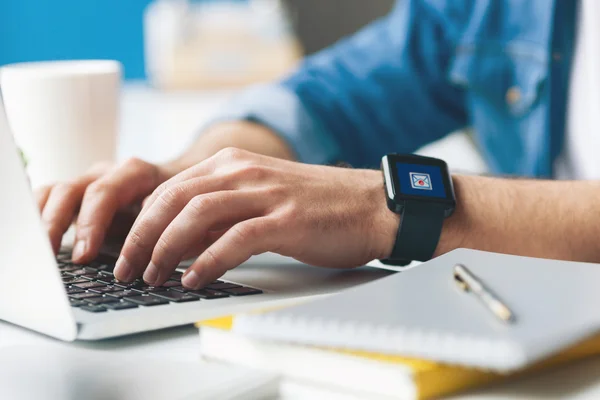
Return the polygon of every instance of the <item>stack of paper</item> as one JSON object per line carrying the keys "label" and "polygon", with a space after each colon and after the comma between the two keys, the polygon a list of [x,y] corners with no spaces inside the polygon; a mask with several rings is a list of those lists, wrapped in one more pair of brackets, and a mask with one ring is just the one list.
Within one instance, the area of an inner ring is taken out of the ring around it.
{"label": "stack of paper", "polygon": [[279,374],[283,377],[280,390],[283,398],[368,399],[372,400],[385,399],[429,399],[458,392],[558,365],[563,364],[595,354],[600,354],[600,336],[592,338],[558,355],[511,375],[501,374],[483,370],[449,365],[412,358],[344,349],[324,348],[297,345],[250,338],[232,331],[234,316],[200,322],[201,354],[205,359],[258,369]]}
{"label": "stack of paper", "polygon": [[[200,323],[203,357],[280,373],[285,378],[283,387],[308,388],[326,393],[346,393],[351,399],[411,399],[436,397],[600,353],[600,316],[592,305],[600,303],[600,293],[596,287],[600,279],[600,266],[592,264],[536,259],[459,249],[409,271],[363,285],[328,298],[264,313],[247,314]],[[501,297],[516,315],[515,323],[506,323],[498,319],[471,294],[462,292],[453,281],[453,267],[458,263],[465,265]]]}

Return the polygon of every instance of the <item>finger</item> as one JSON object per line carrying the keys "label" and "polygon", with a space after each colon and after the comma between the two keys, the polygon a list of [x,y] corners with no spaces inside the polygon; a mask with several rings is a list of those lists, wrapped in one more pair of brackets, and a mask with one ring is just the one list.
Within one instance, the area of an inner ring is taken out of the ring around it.
{"label": "finger", "polygon": [[145,269],[149,262],[155,245],[164,231],[173,220],[195,196],[211,192],[215,192],[228,189],[226,181],[220,177],[211,176],[193,179],[174,185],[163,191],[154,203],[146,206],[146,212],[139,215],[128,234],[123,246],[121,254],[115,268],[115,274],[121,281],[130,281],[134,275]]}
{"label": "finger", "polygon": [[183,285],[189,289],[198,289],[219,278],[227,271],[240,265],[254,255],[276,250],[281,243],[282,237],[278,235],[277,220],[272,217],[264,217],[243,221],[230,228],[226,233],[204,252],[199,257],[186,272],[182,279]]}
{"label": "finger", "polygon": [[141,261],[136,258],[139,254],[134,254],[135,248],[124,248],[122,253],[125,258],[136,260],[139,264],[133,264],[135,277],[145,270],[144,279],[149,284],[158,285],[168,278],[193,245],[204,240],[213,226],[227,224],[232,224],[245,219],[252,218],[262,215],[268,204],[264,200],[264,194],[259,191],[223,191],[194,197],[161,234],[156,242],[151,244],[151,259]]}
{"label": "finger", "polygon": [[[216,230],[218,231],[210,231],[202,242],[194,244],[194,245],[186,254],[183,259],[183,261],[194,259],[196,258],[219,239],[226,231]],[[170,278],[172,279],[172,275]]]}
{"label": "finger", "polygon": [[34,195],[39,209],[41,213],[42,212],[49,197],[52,189],[52,186],[45,186],[35,190]]}
{"label": "finger", "polygon": [[96,179],[96,175],[87,175],[71,183],[58,184],[53,187],[48,195],[43,208],[42,219],[47,227],[52,247],[55,252],[59,251],[63,235],[68,230],[81,203],[86,188],[92,181]]}
{"label": "finger", "polygon": [[206,238],[202,242],[195,244],[187,251],[181,261],[189,260],[193,258],[197,258],[201,254],[213,244],[226,233],[228,229],[224,230],[212,230],[208,232]]}
{"label": "finger", "polygon": [[244,220],[255,218],[264,214],[265,206],[263,199],[257,195],[244,195],[239,192],[224,192],[222,198],[214,200],[218,205],[206,209],[206,215],[200,215],[203,211],[198,212],[197,207],[187,207],[169,226],[161,236],[154,249],[150,263],[144,274],[144,279],[148,284],[160,285],[169,277],[178,264],[186,258],[186,254],[195,244],[204,242],[207,237],[211,227],[224,224],[232,225]]}
{"label": "finger", "polygon": [[87,262],[96,257],[114,217],[117,211],[133,203],[149,193],[157,186],[159,178],[156,167],[139,159],[132,159],[115,169],[89,185],[84,195],[76,226],[76,243],[74,248],[73,257],[77,262]]}

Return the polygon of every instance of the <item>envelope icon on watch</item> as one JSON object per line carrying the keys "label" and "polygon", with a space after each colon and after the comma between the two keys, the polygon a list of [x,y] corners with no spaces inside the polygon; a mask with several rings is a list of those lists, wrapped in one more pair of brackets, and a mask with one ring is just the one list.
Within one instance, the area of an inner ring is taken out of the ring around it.
{"label": "envelope icon on watch", "polygon": [[410,172],[411,183],[411,187],[415,189],[424,190],[432,190],[431,179],[429,174],[424,173],[420,173]]}

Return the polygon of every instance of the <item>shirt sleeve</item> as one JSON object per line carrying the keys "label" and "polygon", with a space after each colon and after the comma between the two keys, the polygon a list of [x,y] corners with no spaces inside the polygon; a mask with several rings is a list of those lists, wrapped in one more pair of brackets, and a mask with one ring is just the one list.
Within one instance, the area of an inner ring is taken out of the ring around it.
{"label": "shirt sleeve", "polygon": [[217,119],[245,119],[265,124],[290,144],[301,162],[325,164],[343,161],[357,167],[377,167],[384,153],[409,153],[467,124],[468,119],[464,106],[464,91],[449,84],[447,73],[453,47],[441,15],[423,0],[401,0],[388,16],[370,25],[358,33],[319,53],[306,59],[298,69],[287,78],[274,84],[259,86],[247,90],[224,109]]}

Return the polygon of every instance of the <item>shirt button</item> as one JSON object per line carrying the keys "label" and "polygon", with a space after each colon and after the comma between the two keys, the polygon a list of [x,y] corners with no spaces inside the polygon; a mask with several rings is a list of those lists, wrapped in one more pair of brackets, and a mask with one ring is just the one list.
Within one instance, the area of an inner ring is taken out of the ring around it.
{"label": "shirt button", "polygon": [[518,102],[521,98],[521,91],[518,86],[514,86],[510,88],[509,88],[506,93],[506,102],[510,105],[512,105]]}
{"label": "shirt button", "polygon": [[562,54],[559,52],[553,52],[552,55],[553,60],[556,61],[561,61],[562,59]]}

